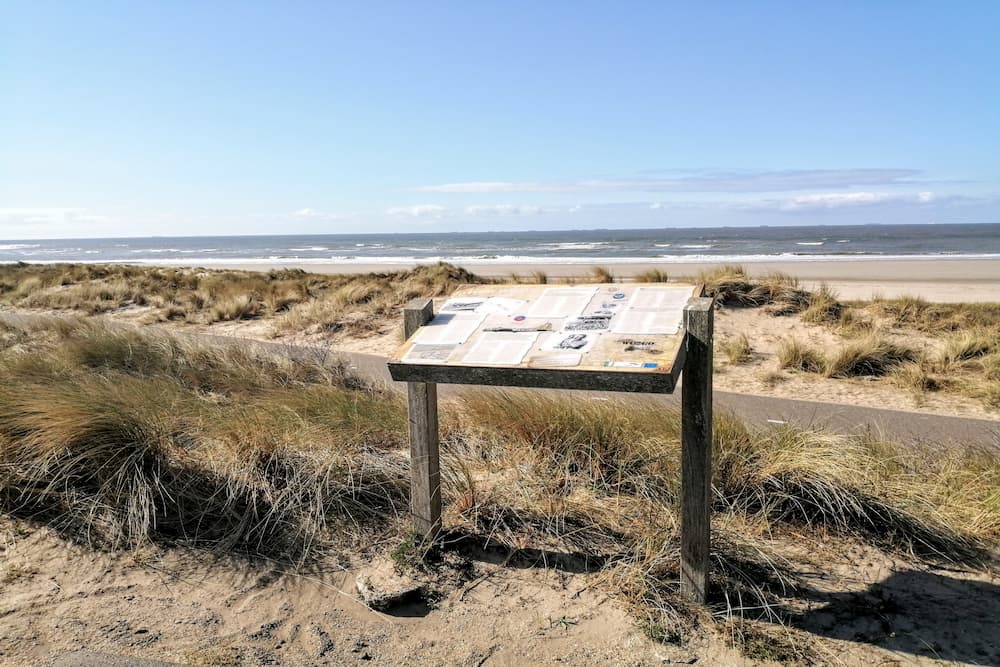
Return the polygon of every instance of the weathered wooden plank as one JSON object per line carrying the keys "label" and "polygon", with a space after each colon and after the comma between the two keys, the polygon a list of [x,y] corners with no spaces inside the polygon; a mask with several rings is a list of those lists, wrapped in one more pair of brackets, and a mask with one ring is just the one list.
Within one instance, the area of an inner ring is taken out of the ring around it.
{"label": "weathered wooden plank", "polygon": [[651,393],[672,393],[682,365],[678,362],[668,372],[646,373],[615,371],[576,370],[564,368],[532,368],[405,363],[401,362],[388,362],[390,376],[397,381],[413,382],[417,381],[450,384],[475,384],[493,386],[507,386]]}
{"label": "weathered wooden plank", "polygon": [[441,505],[437,393],[435,383],[409,383],[408,396],[411,473],[410,503],[414,529],[426,539],[433,539],[441,528]]}
{"label": "weathered wooden plank", "polygon": [[408,340],[416,333],[419,328],[433,319],[433,300],[428,298],[415,298],[405,304],[403,310],[404,338]]}
{"label": "weathered wooden plank", "polygon": [[713,428],[712,409],[713,343],[714,308],[712,298],[692,298],[685,309],[685,340],[683,346],[686,355],[683,370],[682,395],[682,426],[681,555],[680,582],[682,593],[702,603],[706,600],[709,567]]}
{"label": "weathered wooden plank", "polygon": [[[407,384],[411,469],[410,503],[414,530],[427,539],[433,539],[441,529],[441,507],[438,412],[436,384],[429,382],[411,382]],[[408,339],[414,335],[419,328],[431,320],[433,316],[433,302],[429,299],[415,299],[404,306],[404,335]]]}

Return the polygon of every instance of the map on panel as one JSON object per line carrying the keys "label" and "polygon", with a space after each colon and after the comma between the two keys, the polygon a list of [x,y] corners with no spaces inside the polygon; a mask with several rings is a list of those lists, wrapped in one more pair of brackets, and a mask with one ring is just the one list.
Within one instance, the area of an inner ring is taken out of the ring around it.
{"label": "map on panel", "polygon": [[405,343],[391,360],[398,363],[457,366],[609,370],[656,373],[670,371],[683,337],[683,308],[700,288],[689,284],[656,284],[548,285],[487,285],[462,287],[437,308],[437,314]]}

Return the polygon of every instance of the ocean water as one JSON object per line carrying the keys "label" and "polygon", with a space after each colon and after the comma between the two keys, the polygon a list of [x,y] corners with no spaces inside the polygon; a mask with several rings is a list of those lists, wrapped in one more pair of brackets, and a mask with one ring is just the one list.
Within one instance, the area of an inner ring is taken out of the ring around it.
{"label": "ocean water", "polygon": [[55,262],[209,264],[329,263],[335,262],[364,264],[451,261],[467,264],[512,263],[589,263],[802,260],[961,258],[1000,259],[1000,224],[940,224],[932,225],[887,225],[713,228],[409,234],[303,235],[127,238],[0,241],[0,262],[50,263]]}

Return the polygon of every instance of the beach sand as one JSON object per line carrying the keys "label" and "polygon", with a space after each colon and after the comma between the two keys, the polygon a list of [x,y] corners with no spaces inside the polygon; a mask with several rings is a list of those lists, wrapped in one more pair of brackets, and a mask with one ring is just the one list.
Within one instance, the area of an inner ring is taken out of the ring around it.
{"label": "beach sand", "polygon": [[[844,300],[865,300],[877,296],[891,298],[905,295],[916,296],[935,302],[977,302],[1000,301],[1000,260],[965,259],[905,260],[858,259],[838,261],[801,261],[745,262],[744,266],[752,276],[781,271],[798,278],[806,288],[812,289],[825,282]],[[501,264],[474,262],[459,265],[477,274],[488,277],[508,277],[514,274],[527,275],[539,270],[552,278],[585,277],[594,266],[602,266],[621,278],[630,278],[645,271],[657,269],[677,278],[696,276],[699,272],[721,266],[713,263],[547,263],[541,258],[538,263]],[[276,261],[268,264],[207,264],[206,268],[235,269],[257,271],[279,268],[295,268],[317,273],[342,274],[395,271],[413,267],[413,263],[385,264],[345,263],[304,263]]]}

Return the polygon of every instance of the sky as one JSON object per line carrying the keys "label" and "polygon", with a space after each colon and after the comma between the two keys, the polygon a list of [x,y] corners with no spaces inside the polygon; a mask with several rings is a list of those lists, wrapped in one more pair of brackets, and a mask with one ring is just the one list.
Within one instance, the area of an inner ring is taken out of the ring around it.
{"label": "sky", "polygon": [[68,2],[0,1],[0,239],[165,235],[408,232],[818,224],[1000,222],[1000,2],[559,2]]}

